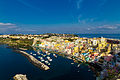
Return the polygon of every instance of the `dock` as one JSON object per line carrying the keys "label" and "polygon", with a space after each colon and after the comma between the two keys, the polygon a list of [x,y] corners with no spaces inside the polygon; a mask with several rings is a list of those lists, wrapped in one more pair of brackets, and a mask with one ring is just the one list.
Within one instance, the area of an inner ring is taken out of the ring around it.
{"label": "dock", "polygon": [[29,60],[32,64],[41,69],[46,70],[50,69],[48,66],[41,62],[31,55],[24,51],[19,50],[15,50],[15,52],[21,53],[23,55]]}

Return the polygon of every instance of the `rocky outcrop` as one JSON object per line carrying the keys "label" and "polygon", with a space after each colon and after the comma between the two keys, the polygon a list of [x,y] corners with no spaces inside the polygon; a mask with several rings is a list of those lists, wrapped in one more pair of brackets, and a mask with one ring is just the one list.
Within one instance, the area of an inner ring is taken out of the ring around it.
{"label": "rocky outcrop", "polygon": [[21,74],[17,74],[12,78],[15,80],[28,80],[26,76],[26,75]]}

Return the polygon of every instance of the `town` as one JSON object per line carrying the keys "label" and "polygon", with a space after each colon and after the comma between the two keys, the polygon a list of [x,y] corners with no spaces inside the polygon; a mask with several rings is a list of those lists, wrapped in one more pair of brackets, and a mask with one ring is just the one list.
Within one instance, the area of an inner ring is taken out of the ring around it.
{"label": "town", "polygon": [[[118,39],[113,39],[101,37],[96,38],[78,37],[77,35],[69,34],[61,34],[47,33],[49,34],[33,35],[0,35],[0,38],[5,40],[8,39],[13,39],[17,41],[15,42],[14,40],[15,45],[19,45],[18,41],[16,40],[22,40],[27,39],[25,40],[30,40],[32,41],[31,44],[28,44],[34,49],[32,50],[38,51],[39,49],[46,53],[50,52],[51,53],[55,53],[62,56],[69,58],[67,59],[71,59],[75,62],[79,64],[88,64],[88,65],[92,71],[96,74],[97,80],[107,79],[106,80],[114,79],[114,80],[120,77],[119,72],[120,74],[120,40]],[[19,48],[25,49],[25,45],[20,47]],[[28,45],[26,42],[25,44]]]}

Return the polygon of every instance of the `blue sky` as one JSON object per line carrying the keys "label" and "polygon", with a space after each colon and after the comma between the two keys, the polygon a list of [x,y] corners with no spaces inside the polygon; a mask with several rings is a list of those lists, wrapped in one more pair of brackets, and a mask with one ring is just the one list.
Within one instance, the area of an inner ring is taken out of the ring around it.
{"label": "blue sky", "polygon": [[0,33],[36,33],[44,33],[48,32],[57,33],[120,33],[120,0],[0,0]]}

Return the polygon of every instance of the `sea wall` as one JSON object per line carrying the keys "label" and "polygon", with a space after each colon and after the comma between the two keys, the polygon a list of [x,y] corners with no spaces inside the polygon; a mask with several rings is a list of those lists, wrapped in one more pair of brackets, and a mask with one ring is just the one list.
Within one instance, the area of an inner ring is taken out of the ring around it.
{"label": "sea wall", "polygon": [[46,70],[50,69],[48,66],[41,62],[31,55],[27,53],[24,51],[19,50],[15,50],[15,52],[20,53],[26,57],[31,63],[41,69]]}

